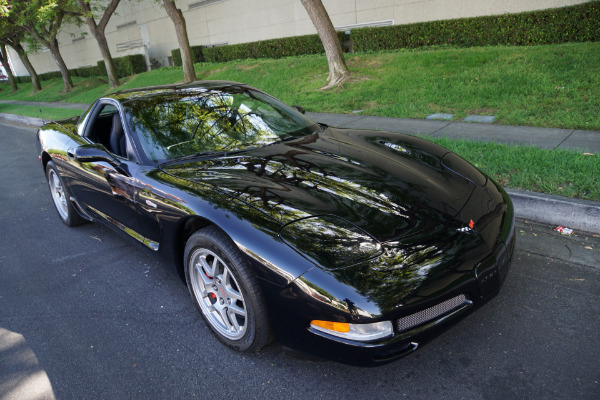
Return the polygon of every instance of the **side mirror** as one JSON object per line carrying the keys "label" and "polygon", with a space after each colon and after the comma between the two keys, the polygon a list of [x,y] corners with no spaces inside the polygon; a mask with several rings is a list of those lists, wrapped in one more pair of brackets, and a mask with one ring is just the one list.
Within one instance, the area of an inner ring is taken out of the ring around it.
{"label": "side mirror", "polygon": [[76,148],[74,154],[74,159],[79,162],[106,162],[125,175],[129,176],[127,166],[119,161],[101,144],[94,144],[90,145],[86,145]]}
{"label": "side mirror", "polygon": [[298,105],[293,105],[292,107],[296,109],[298,111],[303,114],[305,114],[306,111],[305,110],[302,106]]}

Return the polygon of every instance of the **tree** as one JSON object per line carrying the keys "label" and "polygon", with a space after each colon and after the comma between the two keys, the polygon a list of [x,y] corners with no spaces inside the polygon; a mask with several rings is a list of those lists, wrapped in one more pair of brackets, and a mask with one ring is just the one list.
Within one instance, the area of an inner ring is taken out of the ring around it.
{"label": "tree", "polygon": [[69,92],[74,86],[68,69],[60,53],[57,37],[60,28],[63,22],[68,21],[77,23],[80,15],[73,0],[33,0],[27,1],[11,0],[9,6],[8,18],[9,22],[15,25],[23,27],[31,36],[35,40],[48,48],[58,66],[64,82],[64,91]]}
{"label": "tree", "polygon": [[18,87],[15,79],[12,73],[12,71],[8,62],[8,55],[7,51],[6,46],[5,44],[0,44],[0,60],[6,71],[13,92],[17,91]]}
{"label": "tree", "polygon": [[323,5],[321,0],[301,0],[301,1],[318,33],[325,50],[329,68],[328,85],[324,87],[325,89],[340,86],[350,78],[350,73],[346,64],[341,45],[337,36],[335,30],[327,12]]}
{"label": "tree", "polygon": [[7,18],[0,18],[0,44],[6,45],[12,47],[17,53],[23,64],[26,68],[31,78],[34,93],[42,89],[39,78],[33,66],[30,61],[24,48],[21,43],[24,39],[25,31],[22,27],[15,26],[10,24]]}
{"label": "tree", "polygon": [[99,22],[96,22],[92,8],[91,0],[77,0],[80,6],[89,28],[97,42],[105,64],[111,88],[116,88],[120,84],[112,56],[109,49],[105,34],[105,29],[108,22],[121,0],[110,0],[110,2],[103,11],[102,16]]}
{"label": "tree", "polygon": [[190,48],[185,19],[181,10],[176,7],[175,0],[163,0],[164,7],[168,15],[171,19],[174,25],[181,54],[185,82],[191,82],[196,80],[195,70],[194,70],[192,54]]}

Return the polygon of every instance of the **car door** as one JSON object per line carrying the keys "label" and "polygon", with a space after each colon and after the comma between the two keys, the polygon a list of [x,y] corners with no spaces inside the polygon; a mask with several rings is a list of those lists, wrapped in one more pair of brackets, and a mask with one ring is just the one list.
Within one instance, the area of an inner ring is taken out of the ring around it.
{"label": "car door", "polygon": [[[67,174],[68,186],[78,205],[96,218],[104,221],[135,237],[135,233],[139,230],[139,222],[136,201],[137,194],[136,181],[131,172],[138,169],[137,161],[131,140],[123,123],[123,115],[116,102],[110,99],[105,99],[99,101],[84,121],[84,126],[80,128],[80,136],[74,148],[67,149],[67,154],[70,160],[71,171]],[[77,159],[77,147],[84,148],[94,146],[105,151],[112,161],[82,161]]]}

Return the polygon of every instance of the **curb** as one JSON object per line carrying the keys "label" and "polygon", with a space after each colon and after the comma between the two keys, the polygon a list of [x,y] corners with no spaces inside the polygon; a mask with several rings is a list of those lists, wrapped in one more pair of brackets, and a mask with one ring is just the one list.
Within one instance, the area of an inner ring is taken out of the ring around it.
{"label": "curb", "polygon": [[505,189],[511,198],[513,202],[516,217],[553,225],[561,225],[579,231],[583,231],[598,234],[600,234],[600,202],[568,198],[559,196],[513,189]]}
{"label": "curb", "polygon": [[[513,201],[516,217],[552,225],[562,225],[580,231],[600,234],[600,202],[589,201],[520,190],[504,188]],[[44,120],[38,118],[21,116],[10,114],[0,113],[0,120],[27,126],[39,127],[44,124]]]}

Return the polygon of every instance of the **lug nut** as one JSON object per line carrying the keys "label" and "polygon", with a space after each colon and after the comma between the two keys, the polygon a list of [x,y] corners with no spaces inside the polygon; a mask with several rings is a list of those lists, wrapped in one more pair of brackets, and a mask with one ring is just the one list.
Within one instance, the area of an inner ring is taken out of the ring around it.
{"label": "lug nut", "polygon": [[221,303],[219,304],[224,304],[224,299],[222,298],[220,298],[219,302]]}

